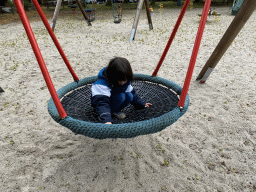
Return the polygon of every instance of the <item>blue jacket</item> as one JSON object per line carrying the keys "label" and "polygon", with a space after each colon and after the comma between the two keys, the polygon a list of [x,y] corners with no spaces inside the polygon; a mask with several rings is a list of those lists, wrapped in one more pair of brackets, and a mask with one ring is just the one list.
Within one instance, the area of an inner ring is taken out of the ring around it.
{"label": "blue jacket", "polygon": [[108,82],[107,78],[105,77],[103,73],[105,69],[104,67],[99,73],[98,76],[98,80],[94,83],[93,84],[91,88],[92,93],[91,102],[92,105],[100,117],[103,123],[108,122],[113,122],[112,115],[111,117],[110,99],[111,95],[112,95],[124,92],[131,92],[133,95],[133,101],[130,103],[137,109],[141,109],[145,107],[146,102],[141,99],[137,94],[135,90],[131,85],[131,82],[128,82],[121,86],[116,87],[118,88],[113,88]]}

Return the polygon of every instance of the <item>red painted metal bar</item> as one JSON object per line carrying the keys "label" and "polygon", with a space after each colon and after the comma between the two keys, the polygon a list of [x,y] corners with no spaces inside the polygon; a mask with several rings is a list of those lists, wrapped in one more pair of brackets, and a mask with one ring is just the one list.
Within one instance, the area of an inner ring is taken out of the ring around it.
{"label": "red painted metal bar", "polygon": [[210,7],[211,3],[211,0],[206,0],[202,14],[201,20],[199,26],[199,27],[194,45],[194,46],[187,73],[180,99],[178,105],[180,107],[184,107],[185,102],[187,94],[192,76],[198,53],[202,37],[204,31],[205,25]]}
{"label": "red painted metal bar", "polygon": [[27,17],[25,11],[21,2],[21,0],[14,0],[15,5],[19,14],[20,18],[22,22],[28,37],[33,50],[44,78],[47,85],[52,98],[54,102],[60,116],[60,118],[63,118],[67,116],[67,115],[61,103],[53,84],[43,58],[38,45],[37,43],[31,27]]}
{"label": "red painted metal bar", "polygon": [[79,79],[72,68],[66,56],[65,55],[65,54],[60,45],[49,23],[48,22],[48,21],[41,8],[37,0],[32,0],[33,3],[43,22],[54,43],[63,59],[70,72],[73,77],[74,80],[76,81],[80,80]]}
{"label": "red painted metal bar", "polygon": [[152,75],[152,76],[156,76],[166,56],[173,40],[178,30],[180,24],[184,16],[188,6],[190,2],[190,0],[186,0],[183,6],[180,14],[175,25],[175,26],[169,39],[165,49],[161,57],[155,70]]}

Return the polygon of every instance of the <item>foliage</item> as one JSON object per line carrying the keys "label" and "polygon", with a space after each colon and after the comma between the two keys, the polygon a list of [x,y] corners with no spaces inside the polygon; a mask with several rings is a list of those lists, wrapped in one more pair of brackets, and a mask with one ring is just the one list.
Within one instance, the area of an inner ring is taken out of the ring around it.
{"label": "foliage", "polygon": [[25,11],[29,11],[29,8],[32,7],[30,0],[23,0],[24,5],[23,3]]}
{"label": "foliage", "polygon": [[153,6],[156,4],[156,0],[151,0],[150,5]]}
{"label": "foliage", "polygon": [[106,4],[104,5],[108,6],[112,6],[112,2],[111,1],[113,0],[107,0]]}
{"label": "foliage", "polygon": [[[112,6],[112,0],[108,0],[107,1],[105,5],[108,6]],[[124,2],[122,2],[128,4],[129,2],[129,0],[124,0]],[[113,0],[114,1],[116,0]]]}
{"label": "foliage", "polygon": [[9,0],[7,0],[5,4],[6,7],[14,7],[14,2],[12,2]]}
{"label": "foliage", "polygon": [[84,8],[86,7],[85,2],[86,1],[80,1],[81,6]]}
{"label": "foliage", "polygon": [[5,4],[6,7],[11,7],[11,10],[13,14],[15,13],[14,9],[15,11],[15,5],[13,1],[7,0]]}

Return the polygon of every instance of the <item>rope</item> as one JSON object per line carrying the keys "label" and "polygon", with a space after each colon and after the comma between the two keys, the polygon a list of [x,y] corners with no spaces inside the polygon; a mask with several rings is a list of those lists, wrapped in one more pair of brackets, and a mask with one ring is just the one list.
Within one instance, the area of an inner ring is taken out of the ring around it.
{"label": "rope", "polygon": [[[173,110],[178,104],[179,100],[176,93],[172,90],[162,85],[157,83],[153,83],[148,81],[135,80],[131,83],[137,93],[143,100],[148,102],[153,105],[148,108],[141,109],[137,111],[133,105],[129,105],[121,111],[126,114],[126,118],[121,120],[113,117],[113,123],[118,124],[129,123],[147,120],[158,117]],[[91,105],[91,84],[86,84],[86,85],[73,90],[61,98],[61,102],[68,116],[77,119],[89,122],[101,123],[96,112]]]}

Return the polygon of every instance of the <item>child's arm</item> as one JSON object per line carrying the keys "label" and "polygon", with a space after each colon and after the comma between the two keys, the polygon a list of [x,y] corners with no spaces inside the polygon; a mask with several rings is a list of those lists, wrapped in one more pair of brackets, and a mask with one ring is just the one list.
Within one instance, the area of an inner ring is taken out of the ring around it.
{"label": "child's arm", "polygon": [[133,101],[131,103],[135,108],[136,109],[141,109],[149,107],[149,106],[153,104],[149,103],[148,103],[142,100],[136,92],[134,88],[130,85],[132,84],[130,82],[129,85],[126,90],[126,92],[131,92],[133,95]]}
{"label": "child's arm", "polygon": [[142,109],[146,107],[149,107],[149,103],[147,103],[141,99],[137,93],[136,92],[134,88],[133,89],[131,92],[133,95],[133,101],[130,103],[137,109]]}

